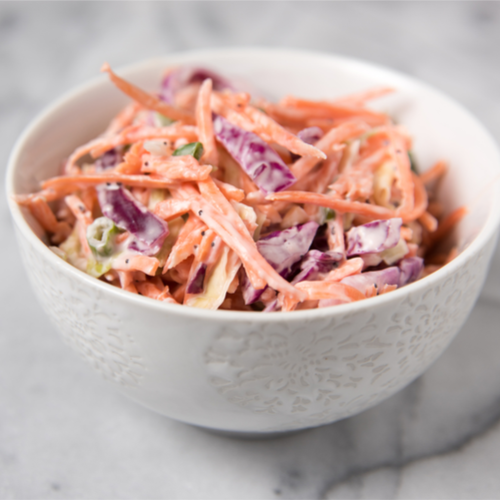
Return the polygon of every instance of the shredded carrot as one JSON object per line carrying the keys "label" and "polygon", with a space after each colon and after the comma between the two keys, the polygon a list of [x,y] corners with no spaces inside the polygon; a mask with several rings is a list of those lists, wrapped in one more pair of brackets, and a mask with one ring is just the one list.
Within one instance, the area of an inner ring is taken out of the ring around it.
{"label": "shredded carrot", "polygon": [[332,299],[332,298],[341,300],[345,302],[351,302],[365,299],[365,295],[360,292],[356,289],[347,285],[341,283],[326,281],[303,281],[296,285],[297,288],[307,293],[308,300]]}
{"label": "shredded carrot", "polygon": [[388,219],[396,216],[395,212],[384,207],[365,203],[348,201],[317,193],[304,192],[300,191],[282,191],[282,192],[271,194],[266,197],[267,200],[276,201],[288,201],[296,203],[309,203],[314,204],[335,210],[341,213],[352,213],[380,219]]}
{"label": "shredded carrot", "polygon": [[448,166],[446,162],[442,161],[438,161],[438,162],[434,164],[431,168],[421,174],[420,175],[420,180],[426,185],[444,176],[448,170]]}
{"label": "shredded carrot", "polygon": [[413,210],[415,205],[414,198],[414,192],[415,188],[414,183],[414,179],[416,176],[412,173],[410,161],[404,140],[399,133],[392,132],[391,134],[393,143],[392,149],[392,153],[398,168],[399,182],[402,193],[402,200],[397,213],[404,219],[406,215],[410,214]]}
{"label": "shredded carrot", "polygon": [[403,226],[402,228],[401,226],[401,237],[406,241],[411,241],[413,237],[413,231],[411,228]]}
{"label": "shredded carrot", "polygon": [[247,272],[249,279],[256,290],[264,288],[266,284],[277,290],[281,291],[286,295],[297,298],[299,301],[304,299],[304,295],[281,277],[276,272],[257,250],[253,239],[241,238],[242,234],[227,221],[223,215],[193,189],[190,186],[184,185],[179,188],[175,188],[174,192],[186,200],[191,200],[192,204],[192,211],[220,236],[223,241],[239,256]]}
{"label": "shredded carrot", "polygon": [[241,189],[237,188],[230,184],[220,181],[216,179],[213,179],[215,183],[223,195],[229,200],[233,200],[237,202],[241,202],[245,197],[245,192]]}
{"label": "shredded carrot", "polygon": [[101,174],[89,175],[81,175],[54,177],[44,182],[42,186],[44,190],[52,189],[56,192],[66,193],[71,192],[90,186],[95,186],[106,183],[114,183],[119,182],[127,186],[150,188],[167,188],[177,184],[178,180],[174,180],[160,176],[129,175],[106,171]]}
{"label": "shredded carrot", "polygon": [[189,212],[190,210],[190,203],[186,201],[182,200],[174,199],[168,199],[158,203],[154,209],[154,213],[163,219],[168,222],[181,216]]}
{"label": "shredded carrot", "polygon": [[110,123],[103,135],[106,137],[111,137],[117,134],[123,129],[131,124],[135,116],[141,108],[140,104],[136,102],[132,102],[121,111]]}
{"label": "shredded carrot", "polygon": [[305,143],[293,134],[289,132],[277,123],[271,118],[257,109],[250,106],[245,107],[245,113],[252,121],[256,125],[256,129],[267,136],[273,141],[288,149],[290,151],[300,156],[311,157],[321,160],[326,158],[326,154],[316,147]]}
{"label": "shredded carrot", "polygon": [[393,291],[398,288],[397,285],[384,284],[384,285],[380,291],[379,294],[380,295]]}
{"label": "shredded carrot", "polygon": [[280,105],[287,107],[305,111],[310,117],[321,118],[344,119],[361,118],[367,123],[372,126],[379,126],[387,124],[389,121],[387,115],[369,110],[363,107],[346,104],[341,104],[324,101],[312,101],[303,99],[299,99],[292,96],[287,96],[280,101]]}
{"label": "shredded carrot", "polygon": [[468,213],[468,207],[463,206],[456,209],[447,216],[439,223],[438,227],[435,232],[430,235],[431,244],[434,245],[435,244],[449,234],[453,229]]}
{"label": "shredded carrot", "polygon": [[137,175],[141,173],[142,163],[142,157],[146,152],[141,141],[133,144],[128,152],[124,155],[123,162],[115,167],[114,171],[118,173],[130,175]]}
{"label": "shredded carrot", "polygon": [[355,258],[349,259],[342,263],[338,268],[331,271],[325,278],[325,282],[332,282],[339,281],[346,277],[351,275],[358,274],[362,271],[364,263],[362,258],[357,257]]}
{"label": "shredded carrot", "polygon": [[[333,128],[323,137],[316,143],[316,147],[325,153],[327,153],[336,145],[358,136],[366,132],[370,129],[364,122],[358,121],[344,123],[334,128]],[[295,162],[291,168],[293,175],[299,180],[303,177],[318,163],[318,159],[314,157],[303,157]]]}
{"label": "shredded carrot", "polygon": [[158,267],[159,263],[157,258],[133,253],[124,252],[115,258],[112,263],[112,268],[121,271],[141,271],[148,275],[154,275]]}
{"label": "shredded carrot", "polygon": [[183,139],[187,142],[192,142],[197,140],[197,131],[195,127],[188,125],[184,125],[177,122],[169,126],[157,128],[140,125],[133,125],[126,128],[118,134],[110,138],[104,138],[93,141],[84,147],[78,154],[77,159],[89,153],[95,158],[99,157],[107,151],[119,146],[130,144],[140,141],[144,141],[158,139],[163,139],[173,141]]}
{"label": "shredded carrot", "polygon": [[418,219],[418,220],[427,231],[432,232],[436,231],[436,230],[438,226],[438,222],[436,218],[428,212],[426,210]]}
{"label": "shredded carrot", "polygon": [[196,121],[199,132],[200,141],[203,145],[204,149],[202,160],[206,163],[213,165],[218,164],[218,157],[214,134],[213,127],[211,105],[212,81],[211,79],[206,79],[200,87],[196,107]]}
{"label": "shredded carrot", "polygon": [[[43,181],[37,193],[15,195],[17,204],[27,207],[70,263],[94,276],[103,270],[101,279],[113,286],[157,300],[188,307],[214,309],[282,311],[305,310],[352,302],[393,291],[397,286],[383,283],[385,261],[390,262],[384,250],[393,238],[385,219],[403,219],[396,250],[400,259],[422,256],[424,277],[454,259],[459,252],[453,243],[437,246],[468,212],[463,206],[442,219],[444,207],[437,199],[439,181],[449,168],[442,160],[420,175],[413,174],[410,161],[413,139],[403,125],[395,123],[387,114],[367,108],[368,102],[393,92],[391,88],[379,87],[332,99],[312,100],[288,95],[276,104],[233,89],[216,76],[205,78],[203,71],[176,69],[163,83],[162,94],[169,103],[116,75],[106,63],[102,67],[116,87],[133,99],[98,137],[75,149],[64,163],[63,174]],[[213,112],[223,117],[237,128],[257,134],[265,143],[256,149],[245,143],[246,134],[236,134],[237,152],[229,152],[213,125]],[[131,197],[117,204],[116,213],[100,206],[107,184],[120,183]],[[378,269],[381,283],[366,286],[364,293],[342,283],[342,279]],[[86,236],[90,223],[103,240],[98,249],[89,246]],[[364,246],[361,257],[353,256],[353,236]],[[258,170],[264,179],[261,190],[248,175]],[[277,186],[284,180],[282,190],[266,189],[267,179]],[[380,229],[380,234],[372,241],[367,234]],[[271,150],[279,156],[275,163],[269,160]],[[248,293],[248,281],[259,294]],[[297,180],[290,185],[287,169]],[[381,238],[387,238],[381,246],[373,242]],[[359,227],[374,221],[380,221],[365,228]]]}
{"label": "shredded carrot", "polygon": [[395,89],[390,87],[379,87],[377,88],[369,89],[361,92],[349,95],[333,100],[333,104],[360,106],[364,105],[367,101],[375,99],[386,95],[395,92]]}
{"label": "shredded carrot", "polygon": [[170,295],[168,287],[163,287],[163,289],[159,289],[156,285],[152,283],[147,281],[137,282],[136,281],[135,285],[139,294],[153,299],[175,304],[179,303]]}
{"label": "shredded carrot", "polygon": [[211,165],[200,165],[196,159],[192,155],[166,157],[151,155],[143,155],[143,161],[142,172],[155,174],[171,181],[202,181],[208,178],[212,170]]}
{"label": "shredded carrot", "polygon": [[167,104],[155,96],[145,91],[125,80],[117,76],[112,70],[108,63],[104,63],[101,69],[102,72],[107,72],[111,80],[120,90],[146,108],[156,111],[174,120],[181,120],[187,123],[192,123],[193,121],[192,115]]}
{"label": "shredded carrot", "polygon": [[43,197],[35,197],[29,207],[30,210],[33,215],[38,221],[44,230],[53,234],[52,240],[59,243],[68,237],[71,232],[71,228],[67,222],[59,222]]}

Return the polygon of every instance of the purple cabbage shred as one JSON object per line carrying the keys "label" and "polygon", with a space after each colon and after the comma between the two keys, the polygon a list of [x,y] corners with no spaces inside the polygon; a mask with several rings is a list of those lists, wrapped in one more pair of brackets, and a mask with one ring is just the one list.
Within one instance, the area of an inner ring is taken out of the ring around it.
{"label": "purple cabbage shred", "polygon": [[149,256],[155,255],[161,248],[162,244],[169,232],[167,223],[155,215],[150,212],[141,204],[125,189],[120,184],[114,183],[108,183],[97,188],[98,199],[103,215],[113,221],[118,227],[127,231],[134,236],[134,241],[130,244],[129,248]]}
{"label": "purple cabbage shred", "polygon": [[315,126],[309,127],[299,131],[297,135],[299,139],[308,144],[313,145],[322,138],[324,134],[321,128]]}
{"label": "purple cabbage shred", "polygon": [[341,280],[341,283],[350,286],[359,290],[360,292],[365,293],[367,286],[375,285],[378,290],[381,290],[385,284],[392,285],[399,285],[400,279],[400,271],[398,267],[393,266],[382,270],[376,271],[364,272],[359,274],[346,277]]}
{"label": "purple cabbage shred", "polygon": [[308,281],[315,280],[321,273],[327,273],[334,269],[343,258],[343,253],[331,251],[329,252],[323,252],[316,250],[310,250],[302,260],[300,267],[301,270],[297,276],[292,280],[292,284],[295,284],[301,281],[310,280]]}
{"label": "purple cabbage shred", "polygon": [[174,104],[175,94],[180,90],[193,83],[201,83],[208,78],[212,79],[213,85],[213,90],[220,91],[227,89],[232,90],[236,90],[230,81],[210,70],[203,68],[199,68],[179,67],[167,74],[164,78],[161,85],[160,98],[165,102],[169,104]]}
{"label": "purple cabbage shred", "polygon": [[192,278],[187,285],[186,292],[190,294],[198,294],[203,292],[205,275],[206,275],[207,265],[204,263],[200,263],[195,270],[194,274]]}
{"label": "purple cabbage shred", "polygon": [[395,247],[398,243],[400,239],[400,233],[402,222],[402,218],[393,218],[386,220],[378,220],[370,222],[366,224],[351,228],[347,234],[347,256],[361,255],[371,253],[377,253]]}
{"label": "purple cabbage shred", "polygon": [[268,144],[255,134],[244,130],[231,123],[223,117],[216,115],[213,121],[215,137],[226,149],[229,153],[264,193],[272,193],[286,189],[296,182],[296,179],[278,154]]}
{"label": "purple cabbage shred", "polygon": [[399,285],[400,287],[418,280],[423,269],[423,259],[419,257],[410,257],[402,260],[399,264],[400,274]]}
{"label": "purple cabbage shred", "polygon": [[113,168],[120,163],[122,156],[121,152],[114,148],[107,151],[96,160],[94,164],[95,166],[96,172],[101,172]]}
{"label": "purple cabbage shred", "polygon": [[[310,221],[310,222],[283,230],[274,232],[260,239],[257,243],[257,247],[260,253],[281,276],[286,279],[293,273],[294,265],[299,262],[305,256],[309,249],[319,226],[316,222]],[[242,284],[243,296],[246,304],[250,304],[258,300],[265,289],[257,290],[252,286],[247,276],[245,274]]]}

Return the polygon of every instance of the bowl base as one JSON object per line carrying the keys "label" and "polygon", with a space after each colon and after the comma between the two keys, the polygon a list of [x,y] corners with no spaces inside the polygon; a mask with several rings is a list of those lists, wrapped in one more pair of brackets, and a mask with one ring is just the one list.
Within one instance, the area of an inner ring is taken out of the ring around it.
{"label": "bowl base", "polygon": [[309,430],[307,429],[300,429],[287,431],[277,432],[249,432],[231,431],[227,431],[199,426],[194,426],[205,431],[219,436],[224,437],[235,439],[246,440],[265,440],[278,439],[290,436],[302,432]]}

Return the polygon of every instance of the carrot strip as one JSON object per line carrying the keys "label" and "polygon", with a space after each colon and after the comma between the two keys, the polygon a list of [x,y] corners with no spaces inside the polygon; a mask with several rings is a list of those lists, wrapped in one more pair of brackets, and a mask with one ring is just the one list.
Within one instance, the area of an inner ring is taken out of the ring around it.
{"label": "carrot strip", "polygon": [[111,80],[120,90],[146,108],[156,111],[174,120],[182,120],[187,123],[192,123],[193,121],[191,114],[169,105],[162,101],[157,97],[143,90],[129,82],[117,76],[112,70],[108,63],[104,63],[101,68],[101,72],[107,72]]}
{"label": "carrot strip", "polygon": [[138,293],[134,283],[134,271],[125,271],[117,270],[118,277],[120,282],[121,289],[137,294]]}
{"label": "carrot strip", "polygon": [[390,87],[379,87],[377,88],[369,89],[361,92],[352,94],[331,101],[335,104],[340,105],[363,106],[367,101],[384,96],[391,93],[395,92],[395,89]]}
{"label": "carrot strip", "polygon": [[420,175],[420,180],[426,185],[442,177],[446,174],[448,170],[448,164],[444,161],[439,161],[434,164],[431,168],[421,174]]}
{"label": "carrot strip", "polygon": [[306,292],[308,300],[337,299],[347,302],[352,302],[365,299],[365,295],[355,288],[337,282],[321,281],[304,281],[296,284],[296,288],[305,292]]}
{"label": "carrot strip", "polygon": [[80,198],[74,195],[70,195],[65,197],[65,202],[72,212],[76,218],[84,224],[88,226],[93,222],[93,218],[90,212],[81,200]]}
{"label": "carrot strip", "polygon": [[42,184],[44,190],[52,189],[56,192],[64,193],[71,192],[90,186],[94,186],[105,183],[110,183],[119,182],[125,185],[130,186],[149,188],[168,188],[177,184],[180,181],[158,176],[129,175],[112,172],[103,172],[102,174],[53,177]]}
{"label": "carrot strip", "polygon": [[168,222],[185,214],[190,211],[190,203],[183,200],[173,199],[168,199],[158,203],[154,209],[154,213],[163,219]]}
{"label": "carrot strip", "polygon": [[196,159],[190,155],[165,157],[153,155],[142,155],[143,163],[141,171],[144,172],[156,174],[174,181],[202,181],[208,178],[212,170],[211,165],[200,165]]}
{"label": "carrot strip", "polygon": [[187,282],[182,284],[172,293],[173,298],[180,304],[182,304],[184,299],[185,294],[187,285]]}
{"label": "carrot strip", "polygon": [[266,284],[277,290],[281,291],[287,296],[297,298],[299,301],[304,299],[304,294],[292,286],[279,275],[262,256],[258,251],[253,239],[244,238],[239,231],[230,224],[224,215],[217,210],[190,186],[185,184],[180,187],[172,191],[183,199],[192,201],[192,211],[220,236],[223,241],[239,256],[247,272],[247,274],[252,284],[256,289],[260,289],[264,288]]}
{"label": "carrot strip", "polygon": [[33,201],[29,206],[30,211],[40,224],[44,230],[54,234],[52,239],[58,242],[60,242],[67,238],[71,232],[71,228],[67,222],[59,222],[43,197],[38,196],[33,199]]}
{"label": "carrot strip", "polygon": [[329,272],[324,281],[331,282],[337,282],[348,276],[361,273],[364,263],[363,259],[356,257],[345,261],[337,268]]}
{"label": "carrot strip", "polygon": [[86,235],[87,228],[93,221],[92,215],[80,199],[74,195],[65,196],[65,203],[74,215],[77,220],[76,225],[81,246],[84,253],[88,256],[92,255],[92,252],[89,246]]}
{"label": "carrot strip", "polygon": [[231,184],[226,183],[218,180],[214,178],[213,180],[219,189],[225,197],[229,200],[233,200],[237,202],[241,202],[245,197],[245,193],[243,190],[236,187]]}
{"label": "carrot strip", "polygon": [[213,127],[211,106],[212,80],[208,78],[202,84],[199,90],[196,108],[196,121],[199,132],[199,140],[203,145],[204,151],[202,159],[204,162],[213,165],[217,165],[218,157]]}
{"label": "carrot strip", "polygon": [[[66,162],[64,168],[64,175],[73,175],[81,173],[81,169],[76,165],[76,162],[88,154],[95,148],[99,145],[103,143],[103,139],[97,138],[99,139],[94,139],[87,143],[77,148],[70,156]],[[109,147],[104,149],[103,153],[112,148],[113,147]]]}
{"label": "carrot strip", "polygon": [[134,118],[137,113],[141,108],[140,104],[136,102],[133,102],[129,104],[113,119],[104,133],[104,137],[111,137],[115,135],[123,129],[131,124]]}
{"label": "carrot strip", "polygon": [[306,143],[301,140],[295,135],[285,129],[269,116],[263,113],[259,110],[251,106],[237,106],[237,109],[233,109],[227,102],[227,96],[218,93],[214,93],[212,101],[212,107],[216,113],[221,114],[229,121],[247,131],[255,133],[268,143],[275,142],[290,151],[301,156],[313,157],[319,160],[326,158],[326,154],[316,147]]}
{"label": "carrot strip", "polygon": [[158,139],[163,139],[171,141],[175,141],[179,139],[184,139],[188,142],[192,142],[198,139],[197,129],[192,126],[179,123],[175,123],[168,126],[159,128],[140,125],[133,125],[125,129],[114,137],[97,139],[85,146],[85,149],[80,152],[80,157],[89,153],[95,158],[99,157],[107,151],[121,145],[132,144],[137,142]]}
{"label": "carrot strip", "polygon": [[241,237],[253,243],[253,238],[244,222],[227,199],[223,195],[211,177],[210,177],[202,182],[198,182],[198,188],[199,186],[201,196],[207,201],[213,205],[226,217],[228,222],[234,227]]}
{"label": "carrot strip", "polygon": [[142,282],[136,282],[135,285],[138,292],[142,295],[153,299],[175,304],[179,303],[170,295],[168,287],[165,286],[163,290],[161,290],[156,286],[152,283],[147,281]]}
{"label": "carrot strip", "polygon": [[401,238],[402,238],[406,241],[411,241],[413,237],[413,231],[411,228],[403,226],[400,231]]}
{"label": "carrot strip", "polygon": [[354,118],[361,119],[372,126],[380,126],[388,123],[389,119],[387,115],[379,112],[372,111],[362,107],[343,104],[334,103],[327,101],[313,101],[304,99],[300,99],[292,96],[286,96],[281,100],[279,104],[286,107],[298,109],[306,111],[310,117],[319,118],[345,119]]}
{"label": "carrot strip", "polygon": [[[195,245],[199,245],[202,237],[202,233],[207,227],[199,218],[191,214],[182,228],[176,241],[173,246],[162,273],[164,273],[173,268],[193,254]],[[165,202],[160,202],[155,209],[155,211],[161,218],[161,205]],[[185,200],[176,200],[182,203],[188,203],[190,206],[190,202]]]}
{"label": "carrot strip", "polygon": [[[329,153],[333,146],[341,143],[358,136],[368,131],[369,127],[363,122],[355,121],[353,122],[348,122],[332,129],[316,143],[316,147],[325,153]],[[292,174],[299,180],[307,174],[318,163],[318,159],[313,157],[303,157],[295,162],[291,167]]]}
{"label": "carrot strip", "polygon": [[430,240],[431,246],[435,244],[449,234],[454,227],[468,214],[468,209],[465,205],[456,209],[447,216],[439,223],[438,227],[435,232],[430,235]]}
{"label": "carrot strip", "polygon": [[156,271],[158,268],[159,262],[157,258],[133,253],[124,252],[113,260],[111,268],[120,271],[141,271],[148,275],[155,275]]}
{"label": "carrot strip", "polygon": [[332,151],[327,155],[327,159],[323,162],[319,168],[311,171],[305,175],[292,186],[294,190],[318,192],[319,193],[324,193],[327,187],[332,181],[337,173],[342,159],[345,148],[345,144],[333,146]]}
{"label": "carrot strip", "polygon": [[402,192],[402,202],[398,209],[399,215],[404,218],[404,216],[412,212],[414,208],[414,182],[415,176],[411,170],[411,166],[405,143],[401,135],[391,131],[390,135],[392,142],[390,147],[398,169],[398,175],[399,185]]}
{"label": "carrot strip", "polygon": [[399,287],[397,285],[393,285],[385,284],[384,285],[379,293],[379,295],[380,295],[393,291]]}
{"label": "carrot strip", "polygon": [[352,213],[374,218],[387,219],[397,216],[395,211],[375,205],[358,202],[353,202],[331,197],[323,194],[298,191],[283,191],[268,195],[266,199],[273,201],[288,201],[296,203],[309,203],[333,209],[341,213]]}
{"label": "carrot strip", "polygon": [[428,212],[424,212],[418,219],[418,220],[427,231],[432,232],[436,231],[436,230],[438,226],[438,222],[436,218]]}
{"label": "carrot strip", "polygon": [[146,153],[142,142],[137,142],[131,146],[130,150],[124,155],[123,162],[118,165],[114,168],[114,172],[119,173],[130,175],[137,175],[141,173],[142,161],[142,155]]}
{"label": "carrot strip", "polygon": [[414,194],[413,198],[414,200],[414,206],[411,212],[404,213],[401,206],[396,211],[397,217],[401,217],[404,223],[407,223],[417,219],[425,212],[427,207],[428,201],[427,193],[425,187],[418,176],[412,172],[411,174],[413,178]]}
{"label": "carrot strip", "polygon": [[256,130],[269,136],[271,140],[284,147],[293,153],[305,157],[312,157],[320,160],[326,158],[326,154],[316,147],[306,143],[301,140],[295,135],[289,132],[267,115],[255,108],[247,106],[244,111],[245,115],[249,117],[256,126]]}

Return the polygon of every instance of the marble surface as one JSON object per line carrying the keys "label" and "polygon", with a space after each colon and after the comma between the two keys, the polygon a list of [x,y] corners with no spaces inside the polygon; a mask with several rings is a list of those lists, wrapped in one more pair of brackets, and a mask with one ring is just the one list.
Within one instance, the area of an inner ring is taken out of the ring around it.
{"label": "marble surface", "polygon": [[[60,341],[35,300],[20,261],[4,198],[0,199],[2,281],[0,327],[0,499],[67,499],[142,498],[192,499],[437,498],[500,498],[500,328],[500,248],[496,253],[484,291],[464,328],[443,356],[422,377],[395,396],[367,412],[341,422],[276,439],[252,441],[224,437],[163,418],[119,396]],[[253,45],[299,47],[343,54],[390,66],[420,78],[450,94],[475,113],[498,139],[500,135],[500,2],[425,3],[196,3],[91,3],[0,2],[0,164],[4,166],[16,136],[41,108],[65,91],[96,74],[104,59],[117,66],[166,52],[211,46]]]}

